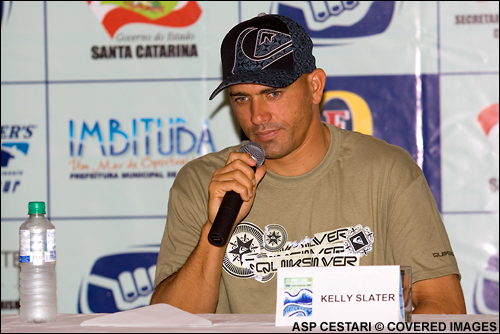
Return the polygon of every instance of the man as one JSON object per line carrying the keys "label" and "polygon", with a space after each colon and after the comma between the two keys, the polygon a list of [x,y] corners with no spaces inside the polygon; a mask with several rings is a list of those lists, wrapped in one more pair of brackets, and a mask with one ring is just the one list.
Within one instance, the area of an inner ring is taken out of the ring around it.
{"label": "man", "polygon": [[[413,269],[413,303],[416,313],[465,313],[465,305],[459,279],[459,271],[440,215],[422,172],[407,152],[373,137],[336,128],[321,121],[319,108],[327,76],[322,69],[316,68],[311,39],[300,25],[284,16],[264,14],[235,26],[226,36],[221,47],[223,81],[209,99],[227,88],[234,113],[243,131],[249,139],[262,145],[266,156],[265,163],[254,171],[251,167],[257,164],[248,153],[240,153],[237,146],[204,156],[185,165],[179,173],[171,189],[166,227],[158,259],[154,291],[150,303],[167,303],[193,313],[275,313],[276,287],[276,271],[278,266],[387,265],[411,265]],[[238,193],[244,201],[234,225],[232,235],[226,246],[218,247],[209,243],[208,235],[224,196],[230,190]],[[435,258],[434,253],[447,254]]]}

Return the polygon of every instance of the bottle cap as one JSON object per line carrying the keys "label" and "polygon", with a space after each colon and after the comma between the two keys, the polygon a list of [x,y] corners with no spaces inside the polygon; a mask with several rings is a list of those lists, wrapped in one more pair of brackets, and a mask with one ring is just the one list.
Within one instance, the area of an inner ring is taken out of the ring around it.
{"label": "bottle cap", "polygon": [[29,202],[28,207],[28,214],[45,214],[46,212],[45,206],[45,202]]}

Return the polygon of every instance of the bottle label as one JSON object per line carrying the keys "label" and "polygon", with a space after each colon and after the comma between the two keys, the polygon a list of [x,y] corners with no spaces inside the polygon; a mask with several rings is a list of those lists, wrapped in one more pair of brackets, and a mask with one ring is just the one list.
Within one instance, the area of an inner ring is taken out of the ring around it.
{"label": "bottle label", "polygon": [[31,262],[30,241],[30,231],[28,230],[20,230],[19,233],[20,233],[19,238],[19,259],[20,263],[29,263]]}
{"label": "bottle label", "polygon": [[52,262],[56,261],[55,239],[55,229],[49,229],[51,230],[47,230],[46,244],[45,253],[45,262]]}
{"label": "bottle label", "polygon": [[32,235],[29,230],[20,230],[19,247],[19,252],[20,250],[19,259],[20,263],[32,263],[35,265],[41,265],[45,262],[52,262],[56,261],[55,242],[55,229],[46,230],[46,235],[34,233]]}

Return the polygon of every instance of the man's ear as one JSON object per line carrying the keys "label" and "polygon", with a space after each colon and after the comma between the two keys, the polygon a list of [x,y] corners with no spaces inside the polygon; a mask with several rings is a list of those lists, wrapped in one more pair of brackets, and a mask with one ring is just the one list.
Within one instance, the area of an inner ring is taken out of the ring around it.
{"label": "man's ear", "polygon": [[319,105],[322,100],[326,79],[326,75],[323,69],[319,68],[318,68],[309,74],[312,91],[313,97],[313,103]]}

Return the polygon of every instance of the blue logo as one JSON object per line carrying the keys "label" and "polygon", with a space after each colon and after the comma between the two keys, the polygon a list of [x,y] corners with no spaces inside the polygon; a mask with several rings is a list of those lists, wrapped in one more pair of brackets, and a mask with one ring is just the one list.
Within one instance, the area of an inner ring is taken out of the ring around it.
{"label": "blue logo", "polygon": [[14,158],[15,158],[17,153],[15,152],[20,152],[26,156],[28,153],[29,147],[29,143],[19,142],[21,143],[2,143],[1,146],[2,146],[1,153],[1,167],[8,167],[9,161]]}
{"label": "blue logo", "polygon": [[489,258],[486,268],[481,270],[476,280],[473,299],[473,303],[474,311],[478,314],[499,314],[499,254],[497,253]]}
{"label": "blue logo", "polygon": [[283,317],[306,317],[312,315],[312,309],[313,293],[311,289],[312,287],[312,278],[285,278],[284,296],[283,305]]}
{"label": "blue logo", "polygon": [[31,124],[27,125],[1,125],[1,137],[2,141],[1,146],[1,167],[8,167],[9,163],[11,159],[15,159],[20,154],[27,156],[29,149],[30,144],[27,141],[33,136],[33,130],[38,126]]}
{"label": "blue logo", "polygon": [[197,154],[216,151],[207,122],[199,134],[189,128],[187,122],[182,118],[169,118],[167,122],[160,118],[134,118],[126,122],[115,119],[110,119],[106,122],[96,121],[92,122],[69,120],[69,157],[82,157],[86,152],[97,150],[103,157],[128,155],[139,156],[149,156],[156,153],[162,156]]}
{"label": "blue logo", "polygon": [[336,45],[340,44],[353,43],[355,39],[372,36],[385,32],[391,24],[396,11],[396,1],[274,1],[271,6],[271,13],[280,14],[291,18],[303,26],[312,39],[315,46],[326,45]]}
{"label": "blue logo", "polygon": [[2,169],[1,174],[2,178],[1,182],[2,193],[14,193],[21,184],[21,178],[23,171],[19,166],[25,165],[25,158],[27,157],[30,150],[30,141],[33,135],[33,131],[38,126],[31,124],[25,125],[1,125],[1,137],[2,141],[1,146],[1,165]]}
{"label": "blue logo", "polygon": [[128,310],[149,305],[152,292],[154,288],[154,278],[156,269],[156,265],[159,249],[159,245],[142,247],[121,253],[106,255],[96,260],[88,276],[82,281],[79,292],[77,309],[79,313],[111,313]]}

